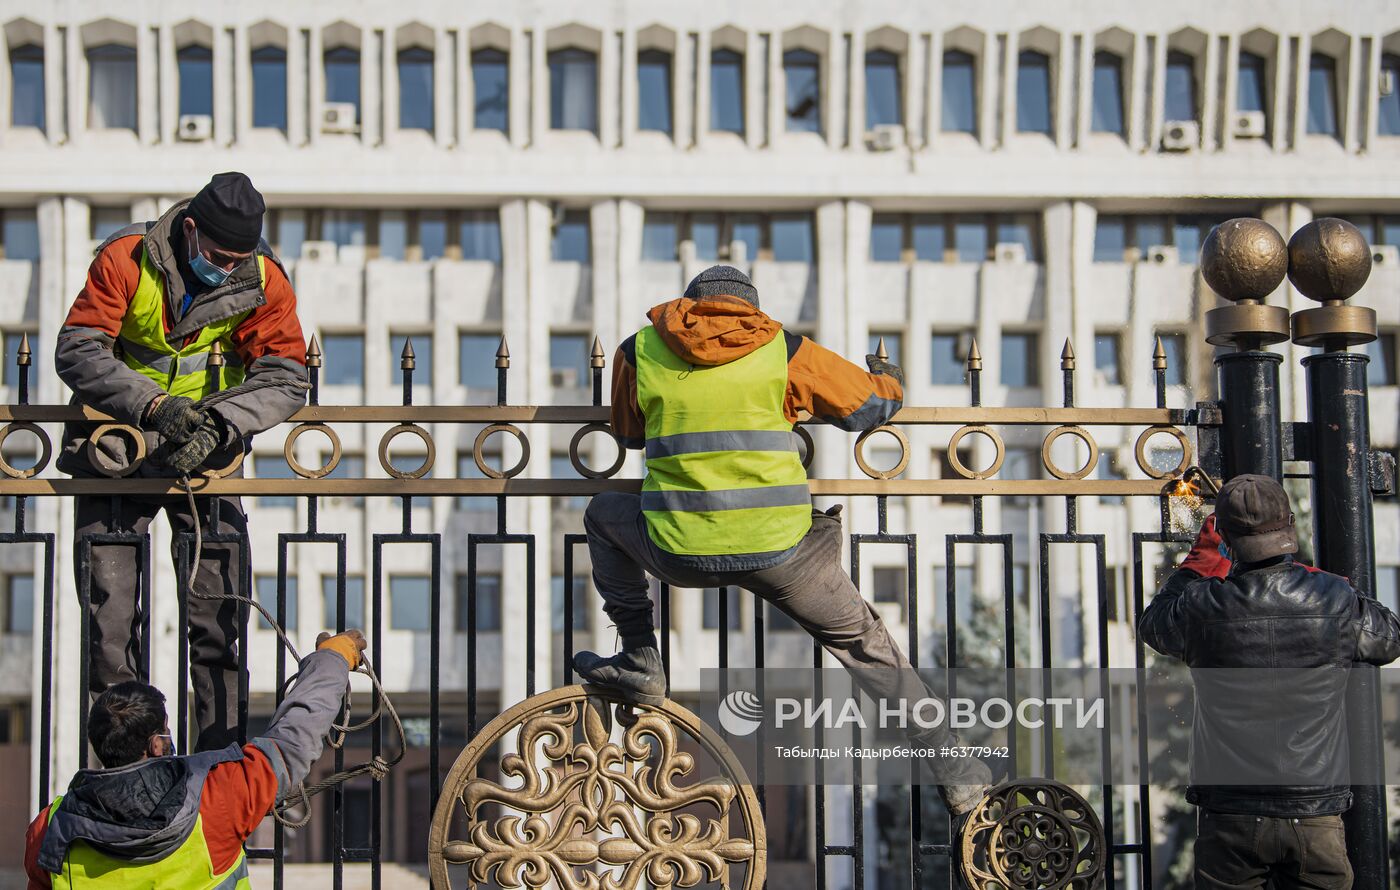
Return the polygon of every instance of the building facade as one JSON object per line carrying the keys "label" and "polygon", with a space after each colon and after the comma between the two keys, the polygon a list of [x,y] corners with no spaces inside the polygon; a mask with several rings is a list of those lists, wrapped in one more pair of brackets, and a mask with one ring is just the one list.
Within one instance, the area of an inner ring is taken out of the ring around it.
{"label": "building facade", "polygon": [[[770,315],[858,362],[880,340],[905,370],[909,405],[966,405],[965,362],[974,339],[984,362],[983,399],[987,405],[1059,405],[1061,345],[1074,344],[1081,406],[1151,406],[1153,351],[1159,338],[1168,358],[1168,405],[1181,408],[1212,397],[1214,372],[1201,318],[1217,302],[1195,267],[1200,243],[1219,220],[1259,215],[1286,236],[1316,216],[1344,216],[1373,241],[1376,269],[1355,302],[1378,310],[1382,337],[1369,348],[1373,443],[1392,452],[1400,445],[1400,4],[1369,0],[1228,5],[1197,0],[1130,8],[1111,2],[804,3],[460,4],[420,0],[388,5],[249,1],[191,15],[189,5],[153,0],[121,8],[86,0],[37,5],[0,0],[0,331],[4,338],[3,399],[16,400],[16,350],[27,333],[34,352],[33,402],[60,403],[69,396],[51,370],[52,344],[98,242],[129,221],[151,219],[222,170],[246,171],[269,200],[266,236],[293,279],[305,332],[321,339],[323,404],[398,404],[404,341],[415,351],[414,402],[493,404],[498,342],[509,343],[512,404],[587,403],[594,336],[608,354],[701,268],[722,260],[749,270]],[[1058,658],[1093,665],[1098,625],[1110,622],[1115,651],[1132,651],[1132,558],[1124,528],[1152,528],[1157,502],[1081,498],[1081,528],[1108,534],[1108,614],[1092,598],[1088,556],[1059,556],[1050,565]],[[929,664],[946,621],[944,535],[972,528],[966,501],[890,502],[889,527],[927,540],[911,580],[903,549],[873,547],[861,556],[861,588],[905,640],[909,590],[915,590]],[[582,532],[580,499],[511,503],[509,527],[541,536],[535,569],[537,677],[561,682],[560,632],[569,621],[580,644],[613,645],[578,547],[579,607],[564,615],[564,534]],[[497,707],[525,697],[526,569],[521,548],[483,547],[478,597],[480,688]],[[37,660],[33,549],[0,547],[0,682],[13,758],[27,757]],[[421,707],[426,692],[429,585],[422,548],[405,544],[384,551],[386,686]],[[676,592],[669,611],[675,688],[694,688],[724,622],[747,641],[756,603],[740,594],[722,611],[719,591]],[[443,627],[465,630],[465,534],[496,528],[494,499],[444,498],[414,506],[414,527],[444,534]],[[320,527],[348,533],[348,620],[364,619],[373,534],[399,529],[400,512],[350,497],[320,501]],[[289,630],[304,645],[334,619],[335,549],[291,544],[288,557]],[[1017,536],[1013,582],[1033,615],[1041,587],[1033,536],[1064,527],[1058,503],[989,498],[986,525]],[[267,496],[250,502],[256,592],[275,599],[279,533],[305,528],[305,502]],[[173,570],[155,559],[155,678],[173,683],[177,634]],[[954,575],[969,607],[1001,598],[1000,553],[968,546]],[[1394,607],[1400,575],[1400,505],[1377,502],[1378,594]],[[914,428],[905,478],[949,476],[948,428]],[[573,476],[566,430],[534,427],[528,477]],[[470,452],[478,429],[442,426],[432,476],[479,475]],[[373,428],[345,431],[340,476],[380,476]],[[268,710],[276,636],[256,624],[250,632],[256,710]],[[71,504],[39,498],[30,526],[59,532],[57,566],[71,564]],[[829,429],[817,434],[817,476],[857,474],[848,436]],[[79,634],[74,581],[59,571],[55,650],[70,658]],[[1038,435],[1008,429],[1004,478],[1039,478]],[[767,663],[810,663],[807,640],[773,614]],[[1132,432],[1102,438],[1098,477],[1135,476]],[[1284,343],[1284,417],[1306,417],[1301,349]],[[252,476],[289,476],[277,431],[259,438],[248,466]],[[440,668],[446,703],[464,686],[464,649],[448,635]],[[75,724],[59,721],[54,775],[61,784],[74,766]],[[391,858],[414,861],[422,849],[412,828],[390,832]],[[75,671],[58,672],[58,713],[81,701]],[[847,530],[874,530],[873,498],[851,504]],[[773,847],[801,861],[813,843],[803,826]],[[11,465],[35,459],[32,438],[15,434],[3,446]],[[587,447],[594,465],[611,464],[614,447],[595,435]],[[305,836],[293,848],[307,859],[325,856],[324,838]],[[1309,303],[1286,284],[1270,300],[1296,311]],[[300,462],[320,464],[322,440],[301,437]],[[986,466],[992,451],[985,441],[967,447],[964,464]],[[899,458],[875,438],[872,462],[889,467]],[[422,794],[409,783],[393,793],[412,812]],[[165,553],[171,534],[162,523],[153,530],[152,553]],[[494,438],[488,448],[511,464],[514,445]],[[783,801],[800,827],[810,800]],[[12,793],[16,812],[49,792]]]}

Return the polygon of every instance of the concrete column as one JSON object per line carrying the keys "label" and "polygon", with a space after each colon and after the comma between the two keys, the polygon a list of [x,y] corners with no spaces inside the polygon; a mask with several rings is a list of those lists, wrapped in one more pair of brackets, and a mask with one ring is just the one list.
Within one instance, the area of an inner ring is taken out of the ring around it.
{"label": "concrete column", "polygon": [[605,351],[612,362],[612,353],[624,339],[645,323],[644,313],[653,299],[659,303],[663,295],[642,295],[638,285],[638,269],[645,212],[643,207],[635,201],[623,199],[618,202],[616,248],[617,286],[611,313],[602,312],[604,302],[595,297],[595,323]]}
{"label": "concrete column", "polygon": [[1236,34],[1227,34],[1221,36],[1226,61],[1224,94],[1219,98],[1222,110],[1218,145],[1221,151],[1227,151],[1234,145],[1233,116],[1238,105],[1238,80],[1239,40]]}
{"label": "concrete column", "polygon": [[1378,135],[1378,126],[1380,63],[1383,50],[1382,35],[1374,34],[1369,37],[1371,50],[1362,86],[1364,118],[1359,127],[1360,151],[1369,151],[1376,143]]}
{"label": "concrete column", "polygon": [[707,140],[711,119],[711,77],[710,70],[711,52],[710,35],[708,31],[702,30],[697,33],[695,63],[695,104],[692,114],[693,129],[692,144],[698,148],[703,146]]}
{"label": "concrete column", "polygon": [[1010,32],[1005,35],[1005,55],[1001,62],[1002,93],[1004,97],[1001,108],[1000,129],[994,144],[998,146],[1004,146],[1011,142],[1016,132],[1016,120],[1018,96],[1017,87],[1018,59],[1019,47],[1018,34]]}
{"label": "concrete column", "polygon": [[1291,144],[1291,137],[1288,130],[1288,81],[1291,62],[1290,53],[1290,43],[1286,34],[1280,33],[1277,38],[1272,82],[1269,84],[1272,98],[1270,137],[1271,147],[1275,153],[1285,149]]}
{"label": "concrete column", "polygon": [[845,145],[853,150],[862,146],[866,127],[865,44],[864,30],[856,29],[851,35],[851,49],[847,69],[849,73],[847,81],[850,85],[845,137]]}
{"label": "concrete column", "polygon": [[1075,122],[1078,117],[1075,113],[1078,95],[1074,88],[1075,61],[1073,52],[1074,36],[1069,31],[1061,32],[1059,46],[1055,63],[1055,102],[1054,115],[1055,127],[1054,140],[1058,149],[1065,150],[1075,143]]}
{"label": "concrete column", "polygon": [[[1093,305],[1093,287],[1092,278],[1093,246],[1098,210],[1090,201],[1075,201],[1068,205],[1068,214],[1059,211],[1060,204],[1051,209],[1057,211],[1056,218],[1067,216],[1068,231],[1065,245],[1068,268],[1064,276],[1068,283],[1068,303],[1074,308],[1070,322],[1069,335],[1078,355],[1077,393],[1086,393],[1093,380],[1094,362],[1094,314],[1090,311],[1077,311],[1080,306],[1088,307]],[[1130,372],[1126,356],[1119,356],[1125,382],[1137,376]],[[1148,404],[1152,402],[1130,402],[1131,405]],[[1047,405],[1057,403],[1046,400]]]}
{"label": "concrete column", "polygon": [[438,147],[445,148],[454,144],[456,130],[454,116],[455,77],[457,70],[455,63],[456,49],[461,40],[453,40],[459,32],[437,29],[434,35],[434,127],[433,138]]}
{"label": "concrete column", "polygon": [[324,48],[321,29],[312,27],[309,31],[309,48],[307,64],[309,79],[307,85],[307,106],[309,110],[308,118],[305,122],[306,130],[306,143],[314,146],[323,140],[321,124],[324,112],[326,89],[325,85]]}
{"label": "concrete column", "polygon": [[1148,140],[1147,151],[1153,151],[1160,143],[1163,125],[1165,90],[1165,78],[1167,54],[1166,35],[1158,34],[1156,38],[1155,49],[1151,62],[1153,69],[1151,103],[1149,107]]}
{"label": "concrete column", "polygon": [[[397,63],[397,39],[392,29],[365,31],[364,41],[376,46],[377,52],[365,52],[362,56],[362,83],[368,82],[371,86],[367,89],[362,88],[362,140],[369,146],[392,144],[399,141],[399,89]],[[371,129],[370,120],[376,129]]]}
{"label": "concrete column", "polygon": [[763,56],[761,40],[756,32],[749,32],[746,57],[745,102],[745,137],[750,148],[775,145],[784,130],[783,110],[784,106],[781,62],[782,48],[781,32],[775,31],[769,35],[767,58]]}
{"label": "concrete column", "polygon": [[944,49],[942,32],[934,31],[929,37],[926,71],[927,97],[924,106],[926,110],[923,137],[923,146],[928,147],[933,146],[940,137],[942,114],[942,74]]}
{"label": "concrete column", "polygon": [[57,145],[67,141],[68,133],[66,109],[63,101],[72,91],[73,80],[68,80],[69,88],[64,88],[65,69],[64,62],[70,48],[64,41],[64,36],[54,24],[44,25],[44,61],[46,138],[50,145]]}
{"label": "concrete column", "polygon": [[1308,79],[1311,50],[1309,34],[1303,33],[1298,36],[1298,53],[1293,72],[1295,84],[1294,95],[1296,110],[1293,119],[1290,147],[1295,149],[1303,143],[1306,136],[1306,126],[1308,106]]}
{"label": "concrete column", "polygon": [[[847,243],[846,206],[843,201],[829,201],[818,206],[815,214],[817,257],[816,269],[818,314],[815,339],[825,347],[841,355],[853,355],[854,332],[847,329],[846,300],[847,291],[846,262]],[[817,456],[814,465],[817,475],[825,477],[840,477],[854,470],[850,447],[852,442],[847,435],[831,427],[815,430]]]}
{"label": "concrete column", "polygon": [[699,59],[696,50],[696,35],[682,31],[677,34],[675,52],[673,56],[673,69],[672,89],[674,145],[679,148],[695,145],[696,122],[695,109],[692,98],[698,94]]}
{"label": "concrete column", "polygon": [[233,30],[216,28],[213,33],[212,47],[213,85],[213,136],[215,145],[222,147],[230,145],[234,139],[235,124],[234,115],[237,104],[233,72],[237,52]]}
{"label": "concrete column", "polygon": [[[619,87],[621,127],[616,139],[619,146],[627,146],[637,132],[639,115],[638,62],[638,48],[635,30],[629,28],[619,33],[621,74]],[[678,60],[680,53],[679,45],[672,57],[673,112],[672,127],[673,135],[676,130],[675,84],[678,79]]]}
{"label": "concrete column", "polygon": [[[1074,205],[1070,202],[1055,202],[1046,207],[1042,219],[1044,250],[1044,319],[1040,346],[1039,371],[1046,405],[1061,404],[1060,365],[1061,351],[1066,339],[1074,337],[1073,262]],[[1076,351],[1086,350],[1086,359],[1092,358],[1092,338],[1086,343],[1074,341]]]}
{"label": "concrete column", "polygon": [[1200,148],[1206,152],[1213,152],[1219,147],[1218,132],[1220,118],[1218,111],[1220,100],[1218,93],[1219,74],[1218,69],[1218,41],[1216,35],[1208,33],[1206,40],[1204,86],[1202,93],[1201,120],[1200,133],[1201,137]]}
{"label": "concrete column", "polygon": [[138,50],[138,139],[144,145],[169,141],[173,136],[178,114],[179,83],[173,32],[171,26],[163,24],[155,28],[140,26],[137,31]]}
{"label": "concrete column", "polygon": [[536,95],[536,49],[533,31],[514,29],[511,34],[511,50],[509,56],[509,137],[512,148],[521,148],[534,144],[535,135],[541,131],[536,118],[536,111],[542,95]]}
{"label": "concrete column", "polygon": [[531,50],[529,61],[529,94],[531,101],[531,128],[529,145],[538,145],[542,135],[549,130],[549,113],[548,74],[545,41],[546,34],[537,27],[532,33]]}
{"label": "concrete column", "polygon": [[830,35],[819,79],[823,120],[822,133],[829,147],[838,149],[843,143],[854,144],[846,138],[846,128],[854,125],[849,121],[843,121],[843,91],[850,78],[842,75],[855,65],[855,53],[850,60],[845,59],[844,42],[840,31],[833,31]]}
{"label": "concrete column", "polygon": [[[1094,37],[1092,33],[1079,34],[1081,48],[1078,71],[1079,89],[1073,93],[1076,110],[1074,117],[1074,133],[1073,146],[1078,147],[1086,143],[1088,136],[1091,131],[1093,100],[1093,70],[1095,50]],[[1120,75],[1120,88],[1127,86],[1122,84]]]}
{"label": "concrete column", "polygon": [[979,104],[978,142],[983,149],[998,145],[997,137],[996,110],[998,90],[997,83],[1000,71],[999,67],[997,37],[995,33],[989,32],[985,35],[982,53],[976,72],[979,83],[977,93]]}
{"label": "concrete column", "polygon": [[[83,48],[78,28],[70,25],[66,30],[66,71],[65,75],[69,89],[56,91],[67,98],[66,117],[66,142],[80,140],[87,127],[88,91],[88,67],[83,54]],[[60,101],[55,97],[54,102]]]}
{"label": "concrete column", "polygon": [[[457,81],[455,99],[456,111],[455,144],[461,145],[475,128],[474,114],[475,104],[475,87],[471,63],[473,49],[470,30],[465,28],[457,32],[457,56],[453,63],[453,71]],[[507,129],[510,130],[510,103],[508,98]],[[508,79],[508,97],[511,83]]]}
{"label": "concrete column", "polygon": [[[600,35],[600,51],[598,57],[599,123],[598,132],[600,145],[609,148],[617,147],[620,141],[619,114],[620,93],[623,88],[619,82],[619,61],[621,37],[611,30],[603,30]],[[635,87],[635,73],[632,79]],[[635,64],[635,52],[632,62]]]}
{"label": "concrete column", "polygon": [[929,34],[911,34],[907,50],[903,60],[903,103],[907,145],[914,150],[927,143],[929,120],[926,114],[928,102],[922,100],[920,88],[928,79],[927,72],[933,61],[928,52]]}
{"label": "concrete column", "polygon": [[1348,63],[1345,71],[1339,73],[1346,78],[1344,89],[1345,100],[1341,112],[1344,116],[1342,124],[1343,145],[1348,153],[1354,153],[1358,150],[1361,136],[1360,120],[1361,98],[1366,91],[1366,77],[1367,71],[1363,69],[1363,62],[1361,50],[1361,36],[1353,33],[1349,39]]}
{"label": "concrete column", "polygon": [[[233,55],[233,82],[232,86],[234,102],[230,140],[235,144],[246,138],[252,127],[253,112],[252,107],[251,50],[248,30],[244,26],[233,30],[230,35]],[[289,45],[287,54],[288,60],[288,74],[290,77],[291,54]],[[291,101],[288,101],[288,122],[290,122]],[[295,31],[288,35],[288,44],[295,36]]]}
{"label": "concrete column", "polygon": [[1126,109],[1128,115],[1126,132],[1129,148],[1134,151],[1143,151],[1151,125],[1144,120],[1150,116],[1151,98],[1148,94],[1146,74],[1152,62],[1147,56],[1145,35],[1139,31],[1133,35],[1133,48],[1131,58]]}

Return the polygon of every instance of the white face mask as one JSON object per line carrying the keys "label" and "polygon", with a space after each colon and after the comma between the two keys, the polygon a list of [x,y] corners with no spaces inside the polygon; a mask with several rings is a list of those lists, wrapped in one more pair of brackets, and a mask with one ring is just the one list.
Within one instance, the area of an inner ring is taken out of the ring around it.
{"label": "white face mask", "polygon": [[204,257],[199,248],[199,239],[197,228],[194,233],[194,252],[188,259],[191,270],[202,282],[212,287],[217,287],[225,283],[232,271],[222,269]]}

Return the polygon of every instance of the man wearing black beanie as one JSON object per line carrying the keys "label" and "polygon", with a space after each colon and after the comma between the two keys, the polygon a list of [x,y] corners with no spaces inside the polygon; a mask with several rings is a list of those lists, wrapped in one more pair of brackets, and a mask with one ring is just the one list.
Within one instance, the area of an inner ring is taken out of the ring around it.
{"label": "man wearing black beanie", "polygon": [[[287,420],[305,401],[305,347],[290,281],[261,236],[265,203],[244,173],[218,173],[191,199],[177,203],[156,221],[137,223],[120,230],[101,245],[58,338],[54,367],[73,393],[73,404],[86,405],[142,432],[147,458],[137,460],[135,444],[119,433],[90,442],[96,423],[68,423],[58,467],[76,477],[128,475],[175,479],[226,466],[249,447],[251,436]],[[230,538],[246,539],[247,524],[238,498],[199,498],[198,516],[191,515],[185,497],[126,498],[114,510],[111,498],[78,496],[75,502],[75,552],[86,536],[109,533],[143,535],[158,511],[165,511],[176,534],[191,532],[198,521],[206,538],[194,583],[200,593],[241,593],[243,556]],[[143,679],[137,591],[140,574],[135,547],[90,542],[90,685],[93,695],[125,680]],[[188,598],[191,667],[199,750],[221,749],[237,738],[239,621],[235,602]],[[221,347],[224,366],[212,366],[209,360],[215,343]]]}

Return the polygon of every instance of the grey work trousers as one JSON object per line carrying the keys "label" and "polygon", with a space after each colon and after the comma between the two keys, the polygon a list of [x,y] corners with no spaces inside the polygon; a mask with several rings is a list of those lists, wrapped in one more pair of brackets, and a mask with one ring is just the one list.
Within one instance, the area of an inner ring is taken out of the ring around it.
{"label": "grey work trousers", "polygon": [[[786,613],[849,670],[858,689],[875,700],[914,702],[932,695],[873,608],[868,604],[841,565],[841,523],[838,517],[814,509],[811,529],[785,561],[769,568],[743,572],[706,573],[677,565],[677,557],[660,549],[650,538],[638,494],[605,491],[593,497],[584,515],[595,584],[604,600],[604,610],[618,628],[625,643],[651,634],[653,606],[645,573],[674,586],[696,588],[735,586],[747,589]],[[952,736],[944,730],[912,734],[932,744],[942,744]]]}
{"label": "grey work trousers", "polygon": [[[240,604],[229,600],[212,600],[186,596],[185,579],[176,579],[187,607],[190,668],[197,732],[196,751],[218,750],[238,740],[238,702],[242,679],[239,668]],[[92,544],[89,619],[89,689],[93,697],[115,683],[144,678],[139,600],[139,548],[131,543]],[[144,535],[158,512],[165,511],[173,529],[171,560],[181,533],[193,532],[193,520],[185,498],[116,498],[105,496],[79,496],[75,498],[74,561],[78,590],[83,587],[82,541],[85,536],[113,533]],[[247,535],[247,521],[238,498],[198,497],[197,504],[204,540],[194,588],[199,592],[243,593],[242,556],[237,543],[212,543],[209,535]],[[212,501],[220,501],[218,529],[211,527]]]}

